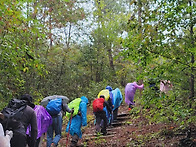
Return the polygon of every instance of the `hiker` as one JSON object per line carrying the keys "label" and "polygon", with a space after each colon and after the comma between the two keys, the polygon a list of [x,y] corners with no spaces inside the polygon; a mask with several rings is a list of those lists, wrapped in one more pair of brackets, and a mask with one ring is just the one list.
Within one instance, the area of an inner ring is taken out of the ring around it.
{"label": "hiker", "polygon": [[134,100],[134,96],[137,89],[143,89],[144,88],[144,84],[140,85],[140,86],[135,82],[131,83],[128,83],[125,88],[125,101],[128,105],[129,106],[129,110],[133,109],[132,108],[132,105],[135,105]]}
{"label": "hiker", "polygon": [[[13,136],[13,131],[6,130],[6,132],[4,135],[4,130],[2,124],[0,123],[0,147],[10,147],[10,141]],[[4,117],[4,116],[1,112],[0,115],[0,121],[1,123],[3,121]]]}
{"label": "hiker", "polygon": [[[68,142],[69,134],[72,136],[71,144],[70,142],[70,147],[76,147],[77,145],[78,140],[83,137],[82,136],[81,127],[87,125],[87,109],[88,99],[84,96],[80,97],[82,98],[78,98],[69,103],[68,105],[70,108],[74,108],[74,112],[72,116],[70,116],[70,114],[65,115],[69,118],[69,121],[67,125],[66,132],[68,132],[67,140]],[[67,141],[66,146],[68,143]]]}
{"label": "hiker", "polygon": [[[100,98],[101,95],[103,95],[107,104],[109,105],[110,109],[113,109],[114,105],[113,107],[113,101],[112,96],[113,98],[112,93],[112,88],[109,86],[107,86],[106,89],[100,91],[97,97]],[[111,112],[109,111],[108,111],[107,107],[104,107],[104,111],[106,112],[107,122],[108,125],[111,125],[112,121],[112,110]]]}
{"label": "hiker", "polygon": [[159,89],[156,84],[157,84],[156,80],[152,78],[151,78],[149,79],[148,80],[149,88],[155,91],[156,93],[159,92]]}
{"label": "hiker", "polygon": [[118,109],[120,105],[121,104],[123,99],[122,96],[121,92],[119,88],[116,88],[114,91],[111,86],[108,86],[105,88],[109,90],[110,98],[110,100],[112,104],[112,108],[111,106],[112,110],[112,122],[113,122],[117,121]]}
{"label": "hiker", "polygon": [[[26,134],[27,128],[30,124],[31,126],[31,132],[30,130],[31,137],[30,135],[28,142],[29,140],[29,147],[35,147],[36,140],[37,136],[37,120],[36,115],[33,109],[34,109],[35,106],[32,101],[33,101],[33,100],[32,96],[28,94],[23,94],[25,95],[22,95],[20,99],[23,100],[25,100],[27,102],[27,106],[24,110],[24,114],[23,112],[24,117],[22,117],[22,120],[25,127],[25,147],[27,143]],[[11,139],[11,146],[14,147],[18,146],[19,144],[19,146],[23,147],[22,142],[23,141],[18,141],[19,138],[19,140],[22,139],[15,134],[14,135],[13,138],[13,142]],[[16,137],[14,136],[16,135],[18,137]],[[18,145],[16,145],[17,143]]]}
{"label": "hiker", "polygon": [[169,81],[171,80],[160,80],[160,90],[161,94],[164,93],[167,97],[169,94],[170,89],[171,90],[173,86],[171,82]]}
{"label": "hiker", "polygon": [[33,99],[32,98],[29,94],[23,94],[20,99],[11,99],[9,103],[8,102],[8,106],[3,109],[2,112],[3,113],[5,118],[2,124],[3,124],[4,130],[12,130],[13,132],[13,136],[10,141],[11,147],[26,147],[27,143],[26,135],[26,131],[28,126],[31,125],[31,134],[29,147],[35,147],[35,145],[37,134],[37,124],[36,115],[33,109],[35,105],[32,102]]}
{"label": "hiker", "polygon": [[13,131],[6,130],[6,135],[4,135],[4,130],[2,125],[0,122],[0,147],[10,147],[10,141],[13,135]]}
{"label": "hiker", "polygon": [[158,86],[157,85],[157,80],[152,78],[151,78],[149,79],[148,80],[149,88],[152,93],[152,95],[153,93],[155,97],[159,97],[160,91]]}
{"label": "hiker", "polygon": [[108,104],[109,104],[112,110],[114,107],[113,103],[114,105],[114,103],[112,90],[113,90],[111,86],[106,86],[106,89],[109,90],[109,94],[110,96],[108,100]]}
{"label": "hiker", "polygon": [[[96,133],[100,133],[100,132],[104,134],[102,135],[106,135],[107,133],[107,132],[106,128],[108,124],[107,125],[107,121],[106,112],[104,111],[104,107],[107,107],[107,109],[111,114],[112,110],[111,108],[105,100],[105,96],[104,95],[100,95],[100,97],[94,100],[93,103],[93,113],[95,114],[96,120]],[[102,121],[103,119],[103,125],[101,129],[101,126]]]}
{"label": "hiker", "polygon": [[[46,107],[47,112],[51,115],[52,119],[52,124],[48,127],[47,132],[47,147],[55,147],[57,146],[59,141],[60,141],[61,136],[62,126],[63,118],[62,120],[63,115],[61,111],[72,113],[73,113],[74,110],[71,110],[68,106],[66,102],[60,97],[62,96],[56,96],[56,95],[52,97],[57,97],[49,101]],[[55,132],[55,136],[53,139],[53,132]]]}
{"label": "hiker", "polygon": [[118,109],[120,106],[123,100],[123,98],[121,92],[119,88],[116,88],[116,89],[112,91],[113,97],[113,107],[114,105],[113,110],[113,122],[117,121]]}
{"label": "hiker", "polygon": [[[41,145],[42,141],[42,140],[44,133],[46,133],[48,128],[52,123],[52,118],[51,116],[46,110],[43,106],[39,105],[35,105],[34,110],[36,114],[37,120],[37,127],[38,131],[36,143],[35,147],[39,147]],[[30,133],[31,127],[32,126],[28,126],[26,134],[27,134],[27,139],[28,137],[27,141],[29,145],[29,141],[28,140],[31,135]]]}

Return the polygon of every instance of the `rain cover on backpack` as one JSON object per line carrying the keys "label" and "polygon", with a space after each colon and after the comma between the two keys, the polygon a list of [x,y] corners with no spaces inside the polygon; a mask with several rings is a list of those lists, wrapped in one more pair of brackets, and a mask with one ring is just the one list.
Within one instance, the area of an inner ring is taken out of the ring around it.
{"label": "rain cover on backpack", "polygon": [[96,98],[93,102],[92,106],[93,104],[93,112],[96,112],[103,111],[104,106],[103,108],[104,102],[105,101],[104,98]]}
{"label": "rain cover on backpack", "polygon": [[58,115],[62,109],[62,99],[61,98],[57,98],[57,99],[50,100],[47,105],[46,108],[47,112],[52,116]]}
{"label": "rain cover on backpack", "polygon": [[8,104],[8,106],[3,109],[1,113],[4,115],[5,119],[3,121],[4,126],[4,130],[10,129],[11,130],[17,129],[20,126],[22,126],[21,120],[22,114],[23,116],[23,111],[26,107],[27,105],[25,100],[13,99],[12,98]]}
{"label": "rain cover on backpack", "polygon": [[61,98],[64,104],[65,102],[67,104],[69,102],[69,98],[65,97],[67,96],[57,95],[51,95],[53,96],[48,96],[44,98],[41,102],[41,105],[45,107],[46,107],[49,101],[54,99]]}
{"label": "rain cover on backpack", "polygon": [[[74,108],[73,116],[72,117],[73,117],[78,114],[79,107],[81,100],[81,98],[77,98],[73,100],[68,104],[68,106],[70,109]],[[71,116],[71,113],[68,113],[67,111],[66,116],[66,117],[70,118]]]}
{"label": "rain cover on backpack", "polygon": [[121,92],[119,88],[116,88],[116,89],[112,91],[113,97],[114,104],[113,102],[114,107],[113,110],[118,109],[116,108],[120,107],[121,103],[122,103],[123,99]]}
{"label": "rain cover on backpack", "polygon": [[[48,128],[52,123],[52,118],[51,116],[46,110],[43,106],[39,105],[35,105],[34,110],[36,114],[37,120],[37,129],[38,133],[37,135],[37,139],[41,137],[43,133],[46,133]],[[31,135],[31,126],[30,124],[27,128],[26,135],[27,133],[30,137]]]}
{"label": "rain cover on backpack", "polygon": [[104,95],[106,101],[108,101],[108,100],[110,97],[109,90],[107,89],[103,89],[105,90],[101,90],[98,95],[97,97],[98,97],[99,99],[100,95]]}

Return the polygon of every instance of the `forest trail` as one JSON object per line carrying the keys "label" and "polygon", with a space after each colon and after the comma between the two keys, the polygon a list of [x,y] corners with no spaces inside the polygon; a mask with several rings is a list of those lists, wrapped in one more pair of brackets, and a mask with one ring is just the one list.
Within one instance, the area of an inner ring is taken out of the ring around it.
{"label": "forest trail", "polygon": [[[189,147],[186,143],[184,146],[182,140],[186,139],[187,133],[187,129],[177,129],[180,127],[173,123],[168,124],[162,123],[150,123],[140,111],[137,117],[132,118],[133,116],[128,109],[128,107],[126,104],[122,104],[119,108],[118,117],[117,116],[118,121],[107,128],[108,134],[105,136],[101,135],[99,136],[95,135],[95,127],[94,122],[95,118],[91,107],[89,107],[87,112],[88,124],[86,127],[82,127],[83,134],[82,139],[80,139],[78,143],[78,147],[116,147],[173,147]],[[67,134],[65,133],[65,129],[67,124],[68,123],[64,122],[62,133],[62,137],[59,143],[59,147],[65,147],[66,145]],[[190,147],[196,147],[196,128],[192,131],[191,138],[188,142],[189,143],[194,145]],[[71,140],[71,136],[69,136],[69,143]],[[45,141],[42,146],[45,147]],[[133,109],[130,111],[133,111],[134,107]]]}

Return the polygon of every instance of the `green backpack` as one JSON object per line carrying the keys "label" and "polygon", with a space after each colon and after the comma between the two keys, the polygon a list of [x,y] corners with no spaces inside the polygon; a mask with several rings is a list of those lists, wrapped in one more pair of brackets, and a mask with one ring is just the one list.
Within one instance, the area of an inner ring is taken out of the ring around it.
{"label": "green backpack", "polygon": [[[74,108],[74,112],[72,117],[73,117],[78,114],[80,102],[81,102],[81,98],[77,98],[73,100],[68,104],[68,106],[70,109]],[[66,112],[66,117],[69,118],[71,117],[71,113]]]}

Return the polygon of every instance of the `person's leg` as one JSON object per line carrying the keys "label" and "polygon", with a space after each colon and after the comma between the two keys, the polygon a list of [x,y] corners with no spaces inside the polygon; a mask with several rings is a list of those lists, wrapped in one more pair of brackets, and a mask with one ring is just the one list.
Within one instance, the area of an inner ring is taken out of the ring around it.
{"label": "person's leg", "polygon": [[47,147],[50,147],[52,143],[53,137],[53,126],[54,120],[53,118],[53,123],[48,127],[47,132]]}
{"label": "person's leg", "polygon": [[131,104],[129,104],[129,108],[132,109],[133,107],[133,105]]}
{"label": "person's leg", "polygon": [[134,101],[134,96],[133,94],[130,98],[130,103],[128,104],[134,105],[135,104]]}
{"label": "person's leg", "polygon": [[59,115],[55,118],[55,127],[54,125],[55,132],[55,136],[53,140],[53,143],[57,146],[59,141],[61,138],[62,124],[62,117],[63,116]]}
{"label": "person's leg", "polygon": [[10,142],[11,146],[12,147],[26,147],[27,143],[26,142],[26,135],[21,134],[16,132],[14,132],[13,136]]}
{"label": "person's leg", "polygon": [[38,147],[42,147],[42,143],[45,136],[45,134],[44,132],[40,138],[40,140],[38,146]]}
{"label": "person's leg", "polygon": [[117,107],[113,112],[113,121],[117,121],[118,109]]}
{"label": "person's leg", "polygon": [[76,147],[77,145],[78,139],[79,141],[79,136],[76,134],[75,133],[72,137],[72,138],[71,142],[70,147]]}
{"label": "person's leg", "polygon": [[36,144],[35,147],[39,147],[40,137],[36,140]]}
{"label": "person's leg", "polygon": [[110,126],[113,120],[113,118],[112,113],[108,112],[107,114],[106,112],[107,124],[109,126]]}
{"label": "person's leg", "polygon": [[96,113],[95,115],[96,117],[96,124],[95,128],[97,133],[100,132],[101,128],[100,126],[101,124],[101,119],[100,115]]}
{"label": "person's leg", "polygon": [[26,139],[27,145],[30,146],[30,136],[28,135],[27,134]]}
{"label": "person's leg", "polygon": [[107,120],[106,113],[102,113],[101,118],[103,121],[103,129],[102,127],[101,131],[105,136],[107,133],[106,129],[107,125]]}
{"label": "person's leg", "polygon": [[[108,110],[106,108],[105,112],[107,120],[107,124],[110,125],[110,114]],[[103,113],[103,112],[102,111],[102,113]]]}

